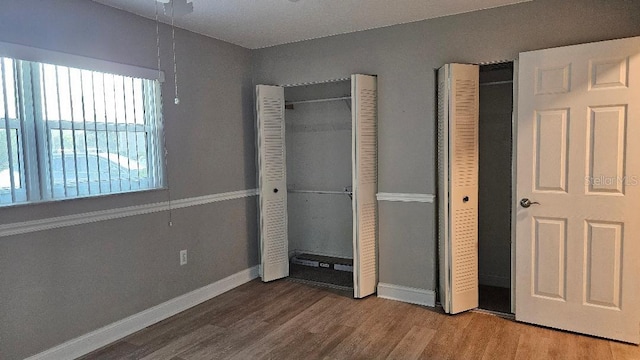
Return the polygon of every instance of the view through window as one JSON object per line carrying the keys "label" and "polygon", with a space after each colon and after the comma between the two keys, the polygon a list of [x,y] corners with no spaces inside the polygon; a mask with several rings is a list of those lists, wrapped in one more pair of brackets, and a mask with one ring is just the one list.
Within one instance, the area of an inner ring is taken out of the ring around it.
{"label": "view through window", "polygon": [[0,205],[88,196],[157,188],[162,186],[160,97],[158,81],[48,64],[4,58],[0,58]]}

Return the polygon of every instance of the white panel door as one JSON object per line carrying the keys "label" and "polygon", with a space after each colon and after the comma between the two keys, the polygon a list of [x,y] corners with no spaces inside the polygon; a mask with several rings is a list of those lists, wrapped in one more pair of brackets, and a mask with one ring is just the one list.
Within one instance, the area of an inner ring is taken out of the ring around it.
{"label": "white panel door", "polygon": [[517,152],[517,183],[518,203],[516,231],[516,320],[634,343],[639,343],[640,304],[640,37],[522,53],[520,57]]}
{"label": "white panel door", "polygon": [[261,258],[261,272],[262,280],[266,282],[289,276],[287,213],[286,166],[284,105],[284,88],[275,86],[258,85],[256,89],[257,109],[257,138],[259,185],[259,211]]}
{"label": "white panel door", "polygon": [[440,300],[446,313],[454,314],[478,307],[478,173],[479,69],[478,65],[447,64],[438,71],[438,94],[439,216]]}
{"label": "white panel door", "polygon": [[352,144],[353,208],[354,234],[353,238],[354,254],[354,298],[361,298],[375,293],[378,281],[377,266],[377,202],[376,198],[377,188],[377,82],[375,76],[361,75],[352,75],[352,131],[353,137]]}

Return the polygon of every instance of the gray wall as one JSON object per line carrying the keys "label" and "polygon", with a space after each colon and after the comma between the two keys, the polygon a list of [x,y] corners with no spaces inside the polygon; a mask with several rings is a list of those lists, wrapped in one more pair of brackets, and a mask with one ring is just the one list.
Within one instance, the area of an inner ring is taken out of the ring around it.
{"label": "gray wall", "polygon": [[[475,63],[516,58],[519,52],[587,42],[640,35],[640,2],[635,0],[537,0],[527,3],[413,23],[267,48],[253,52],[255,84],[286,84],[317,81],[344,77],[354,73],[378,74],[379,95],[379,192],[435,193],[435,69],[449,62]],[[380,203],[380,236],[379,273],[382,282],[425,289],[436,289],[436,248],[434,223],[435,209],[434,204],[410,204]]]}
{"label": "gray wall", "polygon": [[[34,354],[250,267],[258,264],[256,217],[256,200],[254,197],[173,210],[173,227],[168,227],[168,214],[164,212],[0,238],[0,359],[19,359]],[[169,181],[172,199],[178,199],[255,188],[253,98],[250,50],[182,30],[176,31],[181,105],[174,106],[169,27],[161,26],[163,62],[167,80],[163,87],[165,128],[167,137]],[[0,41],[9,42],[151,68],[157,67],[155,22],[86,0],[11,0],[2,2],[0,14]],[[167,190],[146,192],[0,209],[0,220],[2,224],[168,200]],[[178,253],[182,249],[189,249],[189,264],[180,268]]]}
{"label": "gray wall", "polygon": [[[177,31],[182,105],[171,104],[172,87],[167,26],[162,26],[163,67],[167,70],[164,111],[169,155],[169,181],[174,199],[245,189],[255,187],[255,173],[253,125],[252,66],[254,83],[286,84],[346,77],[353,73],[379,74],[380,148],[380,192],[434,193],[435,166],[434,159],[434,69],[448,62],[477,62],[515,58],[520,51],[640,35],[640,2],[633,0],[537,0],[525,4],[252,51],[184,31]],[[60,229],[0,238],[0,359],[20,359],[257,264],[255,198],[206,205],[174,211],[174,227],[167,228],[167,213],[158,213]],[[152,68],[156,67],[154,22],[85,0],[3,0],[0,15],[0,40]],[[380,205],[380,281],[426,289],[435,289],[434,205],[385,203]],[[166,190],[0,209],[1,224],[167,200]],[[178,250],[189,248],[189,266],[178,267]]]}

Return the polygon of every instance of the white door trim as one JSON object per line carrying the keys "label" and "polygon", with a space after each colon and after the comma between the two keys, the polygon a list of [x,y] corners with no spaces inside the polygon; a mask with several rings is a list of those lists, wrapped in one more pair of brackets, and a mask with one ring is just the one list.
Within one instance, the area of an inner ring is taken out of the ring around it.
{"label": "white door trim", "polygon": [[511,313],[515,315],[516,311],[516,253],[516,234],[517,212],[518,201],[517,196],[517,151],[518,97],[518,81],[519,59],[520,58],[513,60],[513,86],[512,119],[512,180],[512,193],[511,197],[512,203],[511,243],[511,305],[510,303]]}

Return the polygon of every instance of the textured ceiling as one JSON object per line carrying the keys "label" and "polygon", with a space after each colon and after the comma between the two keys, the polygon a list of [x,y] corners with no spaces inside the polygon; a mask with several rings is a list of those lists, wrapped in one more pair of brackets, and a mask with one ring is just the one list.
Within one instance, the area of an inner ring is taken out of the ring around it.
{"label": "textured ceiling", "polygon": [[[304,40],[422,20],[524,2],[532,0],[294,0],[193,0],[194,13],[175,18],[176,26],[249,48],[259,48]],[[155,17],[155,0],[92,0],[149,18]],[[167,23],[167,18],[163,17],[162,21]],[[162,4],[158,5],[162,13]]]}

